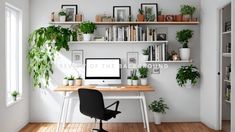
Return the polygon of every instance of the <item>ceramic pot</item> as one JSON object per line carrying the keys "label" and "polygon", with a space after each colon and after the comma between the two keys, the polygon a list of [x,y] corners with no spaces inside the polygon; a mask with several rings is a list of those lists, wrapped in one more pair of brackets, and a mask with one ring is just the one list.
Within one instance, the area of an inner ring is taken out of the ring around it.
{"label": "ceramic pot", "polygon": [[68,85],[68,80],[67,79],[63,79],[63,85],[66,86]]}
{"label": "ceramic pot", "polygon": [[145,16],[142,14],[138,14],[137,17],[137,21],[142,22],[144,21]]}
{"label": "ceramic pot", "polygon": [[143,61],[148,61],[149,55],[143,55]]}
{"label": "ceramic pot", "polygon": [[66,16],[59,16],[60,20],[60,22],[65,22],[66,18]]}
{"label": "ceramic pot", "polygon": [[92,34],[83,34],[83,41],[91,41],[92,39]]}
{"label": "ceramic pot", "polygon": [[141,81],[141,85],[145,86],[146,84],[147,86],[147,78],[141,78],[140,81]]}
{"label": "ceramic pot", "polygon": [[158,18],[159,23],[160,22],[164,22],[165,18],[165,16],[163,15],[159,15]]}
{"label": "ceramic pot", "polygon": [[190,58],[190,48],[181,48],[180,51],[180,56],[181,60],[188,61]]}
{"label": "ceramic pot", "polygon": [[74,84],[74,80],[68,80],[68,82],[69,86],[73,86]]}
{"label": "ceramic pot", "polygon": [[75,81],[75,85],[78,86],[82,86],[82,79],[76,79]]}
{"label": "ceramic pot", "polygon": [[133,86],[137,86],[138,84],[138,80],[132,80],[132,82]]}
{"label": "ceramic pot", "polygon": [[175,21],[178,22],[182,22],[183,16],[181,15],[175,15]]}
{"label": "ceramic pot", "polygon": [[162,113],[156,112],[154,112],[154,121],[156,125],[160,125],[161,123],[162,117]]}
{"label": "ceramic pot", "polygon": [[184,22],[189,21],[190,21],[190,17],[191,19],[190,15],[183,15],[183,21],[186,21]]}
{"label": "ceramic pot", "polygon": [[132,80],[131,79],[127,79],[127,85],[131,86],[132,84]]}

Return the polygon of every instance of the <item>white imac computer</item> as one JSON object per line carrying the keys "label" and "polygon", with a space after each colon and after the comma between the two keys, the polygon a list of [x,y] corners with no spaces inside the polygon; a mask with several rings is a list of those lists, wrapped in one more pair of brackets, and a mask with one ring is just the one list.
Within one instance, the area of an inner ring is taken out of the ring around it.
{"label": "white imac computer", "polygon": [[104,86],[121,84],[121,59],[119,58],[86,58],[85,61],[85,85],[93,85]]}

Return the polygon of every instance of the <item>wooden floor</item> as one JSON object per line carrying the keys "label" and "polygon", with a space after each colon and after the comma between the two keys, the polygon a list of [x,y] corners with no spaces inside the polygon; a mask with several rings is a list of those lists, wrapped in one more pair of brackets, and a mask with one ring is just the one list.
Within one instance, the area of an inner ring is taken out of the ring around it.
{"label": "wooden floor", "polygon": [[[204,125],[200,123],[164,123],[161,125],[150,124],[150,128],[151,132],[217,132],[219,131],[215,131],[208,128]],[[109,124],[104,123],[103,128],[104,126],[104,129],[110,132],[145,132],[147,131],[143,128],[143,124],[141,123],[107,123]],[[55,132],[56,128],[56,124],[35,123],[34,123],[30,123],[21,130],[20,132]],[[68,124],[65,128],[63,132],[91,132],[91,131],[94,127],[98,127],[98,125],[95,126],[95,124],[89,123],[86,123],[82,124]]]}

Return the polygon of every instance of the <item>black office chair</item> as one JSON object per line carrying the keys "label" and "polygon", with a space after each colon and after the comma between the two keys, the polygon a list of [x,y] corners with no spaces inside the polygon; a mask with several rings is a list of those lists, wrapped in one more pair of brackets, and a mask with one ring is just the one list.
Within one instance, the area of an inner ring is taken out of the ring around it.
{"label": "black office chair", "polygon": [[[99,119],[100,121],[100,128],[98,129],[92,129],[100,132],[107,132],[107,131],[103,129],[102,124],[102,120],[106,121],[112,118],[115,118],[117,114],[121,113],[122,112],[118,111],[119,101],[117,101],[110,105],[106,107],[104,105],[103,97],[102,93],[96,90],[88,89],[79,89],[78,92],[80,100],[80,109],[81,113],[92,118]],[[116,106],[115,110],[106,109],[114,105],[116,104]]]}

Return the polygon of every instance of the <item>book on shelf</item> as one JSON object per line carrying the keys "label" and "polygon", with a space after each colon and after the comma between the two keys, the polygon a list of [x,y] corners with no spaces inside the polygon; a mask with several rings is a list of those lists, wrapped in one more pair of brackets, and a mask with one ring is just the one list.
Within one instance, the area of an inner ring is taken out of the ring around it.
{"label": "book on shelf", "polygon": [[149,56],[148,61],[166,61],[166,59],[167,45],[165,43],[161,43],[163,44],[153,45],[149,46],[148,49]]}
{"label": "book on shelf", "polygon": [[106,28],[105,33],[105,41],[157,41],[157,29],[155,28],[145,27],[147,28],[141,27],[137,25],[121,26],[113,25],[113,26]]}

